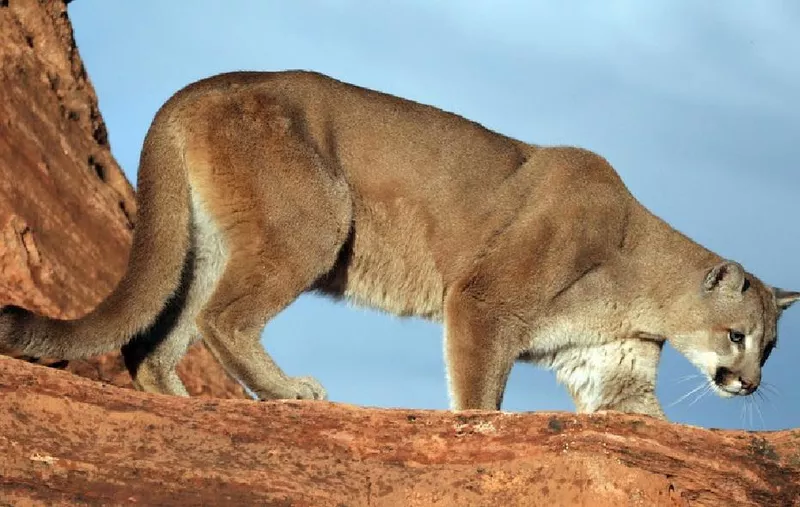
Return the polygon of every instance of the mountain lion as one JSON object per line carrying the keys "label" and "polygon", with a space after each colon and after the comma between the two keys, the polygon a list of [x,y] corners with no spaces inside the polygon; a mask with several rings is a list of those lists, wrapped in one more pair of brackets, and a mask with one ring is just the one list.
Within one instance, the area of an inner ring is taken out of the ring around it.
{"label": "mountain lion", "polygon": [[121,348],[136,386],[144,391],[187,395],[174,368],[191,343],[201,337],[227,371],[263,399],[325,399],[325,389],[311,377],[287,377],[264,350],[259,338],[266,323],[304,292],[315,292],[404,316],[418,316],[443,322],[448,382],[452,409],[499,409],[511,366],[519,359],[552,368],[571,393],[579,412],[614,410],[665,417],[654,393],[657,365],[665,339],[700,369],[720,396],[749,395],[759,387],[762,367],[775,344],[777,319],[800,295],[766,285],[735,262],[726,260],[679,233],[638,203],[606,159],[582,148],[534,146],[503,136],[454,114],[309,72],[228,72],[193,83],[171,97],[157,113],[144,142],[138,175],[139,213],[127,272],[113,293],[88,315],[71,322],[44,318],[11,306],[0,315],[0,345],[31,355],[71,359]]}

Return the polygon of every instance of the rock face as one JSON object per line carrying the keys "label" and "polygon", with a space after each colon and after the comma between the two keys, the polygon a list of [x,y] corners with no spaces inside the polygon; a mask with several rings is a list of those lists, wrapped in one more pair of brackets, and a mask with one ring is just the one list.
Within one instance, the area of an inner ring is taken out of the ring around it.
{"label": "rock face", "polygon": [[[124,272],[136,210],[133,189],[111,155],[106,132],[94,92],[77,51],[64,4],[60,1],[0,0],[0,306],[15,305],[55,318],[74,318],[86,313],[110,292]],[[222,397],[245,397],[241,386],[229,379],[204,347],[194,347],[179,368],[191,393]],[[117,352],[95,359],[70,363],[69,371],[129,388],[131,381]]]}
{"label": "rock face", "polygon": [[64,372],[5,358],[0,361],[0,496],[10,505],[40,505],[69,504],[353,506],[625,506],[800,506],[800,431],[756,433],[705,430],[665,423],[642,417],[620,415],[522,414],[365,409],[324,402],[252,402],[148,395],[74,377]]}
{"label": "rock face", "polygon": [[31,309],[50,316],[75,317],[85,313],[110,291],[124,270],[136,211],[133,190],[110,154],[105,126],[98,110],[97,100],[76,49],[65,5],[59,1],[9,0],[0,4],[0,125],[0,305],[11,304]]}

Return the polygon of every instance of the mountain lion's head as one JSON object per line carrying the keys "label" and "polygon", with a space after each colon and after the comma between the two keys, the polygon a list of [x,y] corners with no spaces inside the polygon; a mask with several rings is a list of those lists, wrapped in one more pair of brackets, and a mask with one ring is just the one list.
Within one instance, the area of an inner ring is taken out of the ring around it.
{"label": "mountain lion's head", "polygon": [[706,375],[716,393],[723,397],[752,394],[759,387],[761,380],[761,370],[777,343],[777,322],[782,312],[800,298],[800,293],[769,287],[743,269],[737,262],[723,261],[703,274],[695,291],[691,290],[681,298],[676,312],[677,328],[668,338],[675,348],[679,351]]}

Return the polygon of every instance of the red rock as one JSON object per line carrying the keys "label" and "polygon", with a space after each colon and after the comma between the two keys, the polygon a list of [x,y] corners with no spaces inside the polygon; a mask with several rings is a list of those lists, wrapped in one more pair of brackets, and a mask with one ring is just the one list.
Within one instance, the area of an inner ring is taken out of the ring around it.
{"label": "red rock", "polygon": [[0,457],[0,494],[9,504],[70,504],[366,506],[504,506],[733,505],[783,506],[800,505],[800,430],[759,433],[705,430],[620,414],[583,416],[561,413],[506,414],[495,412],[450,413],[442,411],[369,409],[325,402],[264,402],[168,397],[121,389],[74,377],[64,372],[9,359],[0,361]]}
{"label": "red rock", "polygon": [[[0,3],[0,306],[12,304],[55,318],[76,318],[86,313],[111,291],[125,270],[136,208],[133,190],[110,153],[105,126],[98,109],[97,99],[77,51],[64,4],[59,1],[14,0]],[[243,389],[227,375],[203,346],[194,347],[179,367],[191,393],[223,397],[245,397]],[[117,352],[87,361],[72,362],[67,369],[78,374],[130,388],[130,379]]]}
{"label": "red rock", "polygon": [[133,190],[110,154],[105,127],[98,110],[97,100],[77,51],[64,4],[60,1],[44,2],[17,0],[0,10],[0,180],[0,305],[15,304],[50,316],[75,317],[87,312],[112,289],[124,270],[131,237],[131,218],[136,212]]}

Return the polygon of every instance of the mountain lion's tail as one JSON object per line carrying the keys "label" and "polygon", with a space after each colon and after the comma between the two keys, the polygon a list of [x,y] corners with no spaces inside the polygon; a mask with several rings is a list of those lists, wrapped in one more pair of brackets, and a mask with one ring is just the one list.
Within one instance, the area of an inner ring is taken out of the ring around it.
{"label": "mountain lion's tail", "polygon": [[156,116],[145,139],[140,160],[137,192],[138,214],[126,273],[112,293],[91,312],[80,319],[69,321],[52,319],[26,314],[12,332],[13,346],[28,355],[71,359],[104,353],[118,348],[127,343],[133,336],[149,327],[163,309],[178,287],[189,244],[190,201],[188,178],[183,158],[182,134],[178,132],[168,118],[167,105]]}

